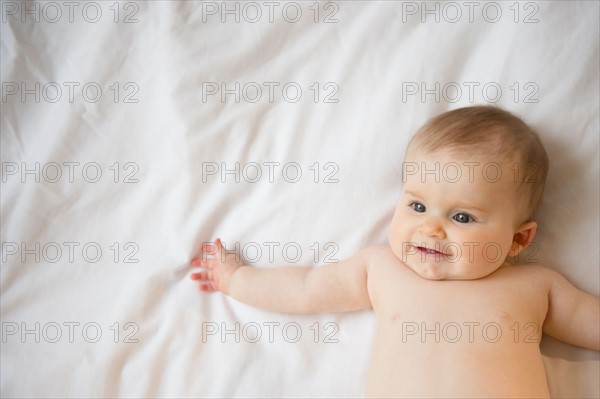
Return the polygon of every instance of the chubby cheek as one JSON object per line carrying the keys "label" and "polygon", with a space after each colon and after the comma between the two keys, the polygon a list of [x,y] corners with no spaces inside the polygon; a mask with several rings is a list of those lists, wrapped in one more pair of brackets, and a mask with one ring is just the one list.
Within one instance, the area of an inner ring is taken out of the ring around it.
{"label": "chubby cheek", "polygon": [[394,254],[401,260],[403,255],[404,249],[404,243],[408,240],[408,236],[406,226],[407,225],[403,223],[399,223],[400,218],[398,209],[396,210],[390,226],[388,237],[388,242],[391,249]]}
{"label": "chubby cheek", "polygon": [[511,243],[510,240],[502,239],[498,240],[498,235],[483,236],[479,235],[480,236],[466,237],[462,250],[463,261],[465,261],[473,265],[488,266],[492,268],[498,267],[503,264],[510,248]]}

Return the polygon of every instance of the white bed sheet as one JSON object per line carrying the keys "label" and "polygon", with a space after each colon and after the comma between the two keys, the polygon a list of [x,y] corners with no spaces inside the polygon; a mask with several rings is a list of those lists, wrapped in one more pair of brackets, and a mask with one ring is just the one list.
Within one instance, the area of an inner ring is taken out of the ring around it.
{"label": "white bed sheet", "polygon": [[[414,130],[435,114],[465,105],[494,103],[518,114],[539,130],[552,162],[547,189],[539,217],[540,231],[527,257],[560,271],[582,290],[599,295],[599,21],[598,2],[320,2],[208,2],[186,1],[119,2],[2,2],[1,43],[2,118],[0,123],[2,172],[1,205],[2,263],[0,271],[2,333],[0,381],[2,397],[361,397],[363,392],[375,321],[371,312],[301,316],[276,314],[255,309],[218,294],[204,295],[189,280],[188,259],[198,253],[200,243],[221,236],[229,248],[237,245],[257,267],[270,267],[290,261],[299,265],[342,259],[365,246],[385,243],[388,225],[401,188],[400,173],[403,152]],[[600,355],[545,338],[542,346],[551,392],[554,397],[600,397]]]}

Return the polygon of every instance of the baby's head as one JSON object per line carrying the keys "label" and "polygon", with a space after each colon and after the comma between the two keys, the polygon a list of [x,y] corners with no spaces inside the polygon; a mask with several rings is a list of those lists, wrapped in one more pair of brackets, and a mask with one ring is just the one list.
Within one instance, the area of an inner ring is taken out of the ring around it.
{"label": "baby's head", "polygon": [[[430,120],[415,134],[406,151],[405,159],[409,158],[412,152],[432,153],[438,150],[443,150],[455,154],[458,159],[464,161],[474,157],[487,159],[488,164],[480,166],[489,168],[481,173],[487,180],[492,181],[497,177],[493,174],[497,169],[495,163],[501,166],[503,175],[507,174],[515,184],[517,205],[521,208],[517,214],[520,222],[531,221],[542,197],[548,168],[548,159],[544,148],[537,134],[519,118],[508,112],[496,107],[488,106],[472,106],[458,109],[444,113]],[[471,168],[467,165],[462,167],[466,173]]]}
{"label": "baby's head", "polygon": [[506,111],[490,106],[474,106],[446,112],[430,120],[416,134],[408,146],[403,165],[403,193],[395,213],[390,234],[390,245],[396,256],[423,277],[431,279],[474,279],[486,276],[501,266],[508,256],[515,256],[531,242],[537,227],[533,218],[542,196],[548,168],[548,158],[539,137],[522,120]]}

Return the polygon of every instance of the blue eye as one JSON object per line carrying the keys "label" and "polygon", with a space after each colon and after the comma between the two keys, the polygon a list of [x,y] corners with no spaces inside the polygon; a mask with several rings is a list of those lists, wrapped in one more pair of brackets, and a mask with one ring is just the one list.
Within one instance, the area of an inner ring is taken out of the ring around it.
{"label": "blue eye", "polygon": [[454,220],[460,223],[468,223],[473,220],[472,219],[468,214],[464,213],[457,213],[452,217],[453,219]]}
{"label": "blue eye", "polygon": [[413,210],[420,213],[426,212],[425,211],[426,209],[424,205],[418,202],[415,202],[411,204],[412,211]]}

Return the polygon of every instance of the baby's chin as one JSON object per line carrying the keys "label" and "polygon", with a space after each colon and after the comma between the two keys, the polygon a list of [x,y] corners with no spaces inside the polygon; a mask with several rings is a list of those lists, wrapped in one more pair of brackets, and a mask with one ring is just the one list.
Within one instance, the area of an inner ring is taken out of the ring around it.
{"label": "baby's chin", "polygon": [[493,273],[493,271],[489,273],[474,275],[469,273],[465,273],[455,270],[449,270],[443,266],[438,267],[434,266],[414,265],[410,265],[409,263],[405,263],[405,265],[422,278],[433,281],[465,281],[478,280],[486,277]]}
{"label": "baby's chin", "polygon": [[452,276],[447,276],[449,275],[441,270],[434,270],[431,268],[413,267],[407,264],[408,267],[420,277],[429,280],[436,281],[449,280],[453,280]]}

